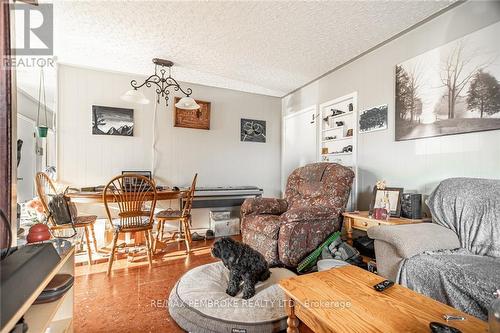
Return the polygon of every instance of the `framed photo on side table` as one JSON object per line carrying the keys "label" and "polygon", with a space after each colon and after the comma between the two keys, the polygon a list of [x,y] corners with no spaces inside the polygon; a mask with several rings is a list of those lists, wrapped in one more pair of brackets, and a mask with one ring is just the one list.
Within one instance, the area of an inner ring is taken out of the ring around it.
{"label": "framed photo on side table", "polygon": [[401,207],[403,188],[389,187],[384,188],[386,189],[378,189],[377,186],[374,186],[371,204],[370,205],[370,216],[372,213],[374,208],[384,208],[379,206],[379,202],[383,201],[384,196],[388,196],[390,211],[390,217],[400,217],[401,213]]}

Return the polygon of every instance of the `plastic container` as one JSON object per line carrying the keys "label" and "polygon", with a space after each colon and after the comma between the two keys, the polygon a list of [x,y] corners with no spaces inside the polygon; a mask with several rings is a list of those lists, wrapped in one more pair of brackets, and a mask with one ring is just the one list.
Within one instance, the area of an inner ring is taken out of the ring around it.
{"label": "plastic container", "polygon": [[349,265],[350,264],[344,261],[333,259],[322,259],[317,262],[317,265],[318,271],[324,271],[332,269]]}

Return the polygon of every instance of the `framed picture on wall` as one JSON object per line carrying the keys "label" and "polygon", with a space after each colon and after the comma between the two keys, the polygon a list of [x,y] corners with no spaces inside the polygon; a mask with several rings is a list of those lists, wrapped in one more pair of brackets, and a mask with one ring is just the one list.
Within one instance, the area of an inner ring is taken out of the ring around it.
{"label": "framed picture on wall", "polygon": [[396,141],[500,129],[500,67],[497,62],[500,57],[500,44],[498,38],[500,31],[500,23],[495,23],[449,43],[396,65],[395,74],[396,87],[395,96],[395,137]]}
{"label": "framed picture on wall", "polygon": [[[200,105],[200,109],[194,110],[190,110],[180,109],[174,106],[174,127],[180,127],[196,129],[210,130],[210,124],[211,102],[204,101],[198,100],[194,100]],[[175,105],[180,99],[179,97],[175,97]]]}
{"label": "framed picture on wall", "polygon": [[92,108],[92,135],[106,135],[129,136],[133,136],[134,126],[133,109],[121,108],[93,105]]}
{"label": "framed picture on wall", "polygon": [[262,120],[246,119],[242,118],[240,122],[240,135],[241,141],[246,142],[253,142],[266,143],[266,121]]}
{"label": "framed picture on wall", "polygon": [[378,106],[374,107],[364,110],[360,113],[359,120],[359,133],[367,133],[380,130],[386,130],[388,127],[388,104]]}

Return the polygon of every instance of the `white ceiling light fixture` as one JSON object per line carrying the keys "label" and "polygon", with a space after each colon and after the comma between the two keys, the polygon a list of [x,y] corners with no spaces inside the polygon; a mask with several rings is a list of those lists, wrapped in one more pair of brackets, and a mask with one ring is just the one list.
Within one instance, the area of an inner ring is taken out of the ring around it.
{"label": "white ceiling light fixture", "polygon": [[144,95],[144,94],[136,89],[133,89],[126,92],[126,93],[121,96],[121,99],[128,102],[139,104],[148,104],[151,102]]}
{"label": "white ceiling light fixture", "polygon": [[196,102],[193,98],[189,97],[184,97],[182,98],[174,105],[178,108],[188,110],[196,110],[200,108],[200,105],[196,103]]}
{"label": "white ceiling light fixture", "polygon": [[[169,88],[173,88],[174,91],[181,91],[185,96],[179,102],[175,104],[178,108],[190,110],[195,110],[201,108],[190,95],[192,94],[192,88],[187,88],[186,90],[182,89],[178,82],[171,76],[171,68],[174,64],[172,61],[156,58],[152,60],[155,65],[155,73],[147,78],[142,84],[138,84],[136,80],[132,80],[130,83],[133,88],[120,97],[126,101],[141,104],[148,104],[149,101],[138,89],[144,86],[149,87],[156,85],[157,103],[160,103],[160,97],[165,99],[166,106],[168,106],[169,95],[170,93]],[[158,70],[158,65],[161,68]],[[168,70],[168,77],[167,74],[167,68]]]}

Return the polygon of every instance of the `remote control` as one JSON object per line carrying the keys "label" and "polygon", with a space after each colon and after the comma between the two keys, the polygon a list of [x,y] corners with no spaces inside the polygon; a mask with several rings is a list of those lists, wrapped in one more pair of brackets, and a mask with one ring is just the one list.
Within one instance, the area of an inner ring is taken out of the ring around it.
{"label": "remote control", "polygon": [[381,292],[385,290],[394,285],[394,282],[393,282],[389,280],[385,280],[373,286],[376,291]]}
{"label": "remote control", "polygon": [[459,329],[446,325],[442,323],[436,322],[432,322],[429,324],[430,330],[431,328],[432,333],[461,333],[461,331]]}

